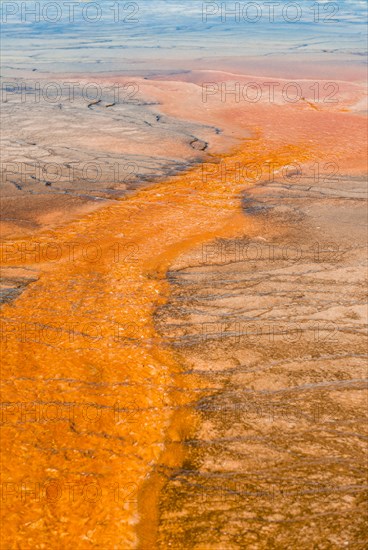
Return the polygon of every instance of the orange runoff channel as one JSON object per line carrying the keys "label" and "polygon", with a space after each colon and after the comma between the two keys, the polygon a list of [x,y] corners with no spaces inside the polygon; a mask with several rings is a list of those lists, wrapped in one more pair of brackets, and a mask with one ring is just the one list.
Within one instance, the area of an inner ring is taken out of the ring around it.
{"label": "orange runoff channel", "polygon": [[[2,378],[3,426],[2,437],[3,545],[8,548],[31,547],[132,548],[138,545],[139,518],[148,511],[139,513],[140,490],[165,450],[168,426],[182,403],[170,401],[170,377],[181,369],[163,336],[156,332],[153,317],[156,307],[168,300],[169,286],[165,276],[170,264],[183,252],[215,238],[244,234],[250,222],[242,211],[240,198],[246,184],[228,176],[225,182],[218,169],[218,162],[285,166],[295,161],[302,163],[312,158],[312,152],[300,144],[285,146],[265,141],[259,136],[245,141],[241,149],[223,157],[209,158],[205,166],[206,178],[201,164],[163,183],[151,186],[69,224],[29,238],[6,242],[5,266],[24,266],[37,269],[39,276],[14,303],[5,305],[2,312],[4,325]],[[173,465],[181,459],[177,447]],[[180,435],[171,436],[180,446]]]}

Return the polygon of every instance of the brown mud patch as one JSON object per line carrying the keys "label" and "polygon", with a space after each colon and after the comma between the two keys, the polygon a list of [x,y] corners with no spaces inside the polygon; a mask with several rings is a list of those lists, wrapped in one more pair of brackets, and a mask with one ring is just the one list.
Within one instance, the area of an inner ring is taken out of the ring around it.
{"label": "brown mud patch", "polygon": [[304,180],[289,187],[280,181],[245,190],[243,205],[251,222],[242,236],[235,239],[219,239],[182,255],[171,267],[168,275],[171,285],[170,300],[156,312],[156,326],[180,357],[183,367],[182,378],[197,378],[196,429],[183,442],[186,460],[177,468],[159,467],[163,477],[158,503],[158,528],[154,548],[193,549],[203,550],[251,548],[257,550],[269,548],[333,549],[348,547],[364,549],[366,537],[367,380],[366,235],[367,222],[365,178],[342,176],[334,184]]}

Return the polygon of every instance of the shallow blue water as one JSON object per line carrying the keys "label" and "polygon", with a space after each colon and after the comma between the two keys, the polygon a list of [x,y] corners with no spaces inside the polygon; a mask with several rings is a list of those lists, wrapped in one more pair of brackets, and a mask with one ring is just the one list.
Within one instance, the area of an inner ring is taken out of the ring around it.
{"label": "shallow blue water", "polygon": [[38,70],[69,71],[145,71],[151,67],[163,69],[172,67],[175,60],[236,56],[281,56],[286,53],[356,59],[362,62],[367,45],[366,32],[367,4],[365,0],[340,0],[336,2],[317,2],[306,0],[292,3],[287,0],[279,0],[273,9],[265,2],[221,2],[201,2],[194,0],[138,0],[134,2],[103,0],[96,2],[74,2],[74,13],[70,2],[42,0],[28,2],[1,2],[3,68],[34,68]]}

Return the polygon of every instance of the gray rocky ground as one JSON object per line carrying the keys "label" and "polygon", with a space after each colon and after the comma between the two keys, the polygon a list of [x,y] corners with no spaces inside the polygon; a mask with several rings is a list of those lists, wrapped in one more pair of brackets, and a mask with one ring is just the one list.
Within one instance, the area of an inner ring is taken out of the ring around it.
{"label": "gray rocky ground", "polygon": [[4,236],[31,232],[77,216],[81,212],[99,207],[100,203],[122,197],[130,190],[148,182],[160,180],[184,169],[203,158],[210,138],[220,131],[214,127],[177,120],[159,113],[159,104],[146,97],[138,82],[103,85],[90,79],[42,79],[2,79],[2,121],[1,210]]}

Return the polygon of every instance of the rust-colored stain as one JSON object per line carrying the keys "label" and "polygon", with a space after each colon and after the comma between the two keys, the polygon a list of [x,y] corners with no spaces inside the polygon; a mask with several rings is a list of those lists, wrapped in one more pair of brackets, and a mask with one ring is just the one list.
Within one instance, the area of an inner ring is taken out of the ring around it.
{"label": "rust-colored stain", "polygon": [[[173,354],[155,330],[153,316],[155,308],[166,299],[169,288],[164,275],[171,262],[183,251],[217,236],[235,235],[245,231],[248,221],[241,211],[240,192],[247,186],[243,180],[221,175],[217,164],[222,160],[243,165],[250,163],[284,165],[311,160],[313,153],[300,144],[285,146],[258,138],[248,140],[240,151],[214,159],[164,183],[139,191],[133,196],[60,228],[20,241],[6,242],[3,251],[3,266],[35,266],[41,274],[15,302],[4,307],[3,364],[3,433],[2,438],[3,548],[132,548],[138,545],[138,535],[151,528],[149,515],[154,516],[156,499],[141,491],[154,467],[171,443],[173,466],[180,462],[180,431],[175,434],[173,415],[180,402],[167,391],[172,376],[181,369]],[[139,498],[145,498],[147,503],[139,504]]]}

